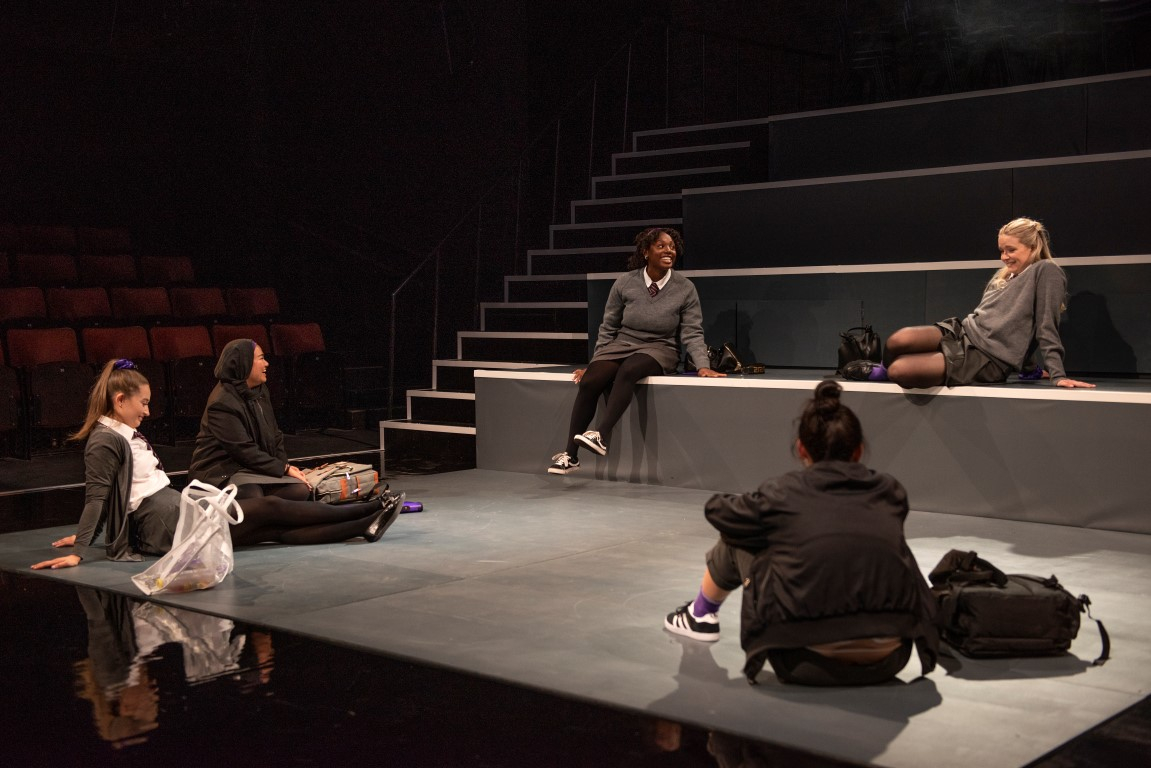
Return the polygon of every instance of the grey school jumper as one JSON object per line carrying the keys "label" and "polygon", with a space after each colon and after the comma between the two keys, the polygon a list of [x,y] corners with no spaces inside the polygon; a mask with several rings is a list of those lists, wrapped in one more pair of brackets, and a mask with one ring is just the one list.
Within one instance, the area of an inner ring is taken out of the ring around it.
{"label": "grey school jumper", "polygon": [[618,360],[639,352],[647,353],[661,365],[665,373],[673,372],[678,365],[680,354],[679,343],[683,345],[696,368],[710,367],[702,327],[702,315],[697,292],[693,284],[673,270],[666,285],[654,298],[650,296],[641,267],[618,278],[610,289],[592,360]]}
{"label": "grey school jumper", "polygon": [[1063,361],[1064,351],[1058,329],[1060,314],[1066,297],[1067,285],[1065,273],[1056,263],[1047,259],[1036,261],[1000,288],[988,286],[978,307],[962,321],[964,332],[974,346],[1009,366],[1011,371],[1018,371],[1037,347],[1052,383],[1066,377]]}

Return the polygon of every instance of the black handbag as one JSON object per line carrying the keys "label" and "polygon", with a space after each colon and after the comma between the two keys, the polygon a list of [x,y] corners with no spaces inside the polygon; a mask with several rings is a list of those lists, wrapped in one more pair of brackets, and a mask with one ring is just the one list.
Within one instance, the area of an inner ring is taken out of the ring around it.
{"label": "black handbag", "polygon": [[1007,575],[973,552],[950,550],[928,576],[939,608],[935,621],[942,639],[965,656],[979,658],[1041,656],[1065,653],[1079,632],[1081,612],[1098,624],[1103,646],[1101,655],[1092,663],[1097,666],[1109,659],[1110,639],[1102,623],[1092,617],[1089,610],[1090,600],[1086,595],[1075,596],[1062,587],[1054,575],[1047,578],[1019,574]]}
{"label": "black handbag", "polygon": [[707,348],[707,352],[709,360],[709,367],[713,370],[720,373],[742,373],[743,365],[729,343],[725,342],[721,347],[717,348],[709,346]]}
{"label": "black handbag", "polygon": [[840,334],[841,342],[838,351],[838,364],[837,373],[841,373],[846,365],[857,360],[869,360],[876,363],[882,362],[882,342],[870,325],[863,325],[848,329]]}

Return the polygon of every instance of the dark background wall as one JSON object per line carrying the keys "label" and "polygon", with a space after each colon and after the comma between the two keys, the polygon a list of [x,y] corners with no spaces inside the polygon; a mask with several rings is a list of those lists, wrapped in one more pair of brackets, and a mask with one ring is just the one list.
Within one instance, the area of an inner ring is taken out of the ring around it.
{"label": "dark background wall", "polygon": [[[128,225],[141,252],[190,254],[206,284],[275,284],[289,311],[319,320],[338,345],[379,359],[388,333],[390,294],[427,255],[439,248],[443,302],[451,306],[440,335],[473,325],[476,301],[496,299],[500,276],[524,271],[524,249],[539,246],[571,198],[586,197],[589,173],[600,173],[633,130],[733,119],[1134,69],[1151,65],[1146,4],[1021,0],[1013,3],[965,2],[959,18],[952,0],[850,2],[769,0],[585,0],[273,2],[269,0],[8,0],[0,6],[0,222]],[[411,376],[428,377],[426,337],[434,271],[428,266],[399,298]]]}

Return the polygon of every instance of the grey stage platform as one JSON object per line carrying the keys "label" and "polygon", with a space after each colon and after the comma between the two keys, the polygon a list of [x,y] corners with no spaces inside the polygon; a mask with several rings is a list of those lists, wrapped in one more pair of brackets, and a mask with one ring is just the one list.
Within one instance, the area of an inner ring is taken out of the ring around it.
{"label": "grey stage platform", "polygon": [[[1145,469],[1151,452],[1151,381],[1101,379],[1097,390],[1066,390],[1041,382],[904,391],[894,384],[842,382],[846,401],[862,419],[867,445],[864,462],[898,477],[908,489],[913,509],[1151,534],[1151,474]],[[766,375],[711,379],[688,376],[657,376],[641,381],[635,401],[613,434],[606,459],[581,450],[582,471],[600,479],[710,490],[750,490],[766,478],[796,467],[791,450],[801,406],[828,371],[772,369]],[[569,415],[576,391],[569,368],[546,371],[476,371],[477,467],[538,474],[567,443]]]}
{"label": "grey stage platform", "polygon": [[[663,614],[694,594],[713,533],[700,514],[706,491],[548,475],[475,470],[404,479],[409,496],[426,502],[427,512],[402,517],[381,542],[309,547],[270,546],[238,551],[236,572],[216,589],[161,599],[167,603],[405,658],[849,760],[887,766],[1021,766],[1147,696],[1151,683],[1151,597],[1145,587],[1151,563],[1151,536],[915,512],[907,523],[911,546],[925,572],[950,548],[974,549],[1009,571],[1055,574],[1073,591],[1088,593],[1113,636],[1113,659],[1101,668],[1088,667],[1100,648],[1094,624],[1087,621],[1069,656],[1042,660],[957,661],[919,681],[914,660],[898,684],[866,689],[805,689],[780,686],[769,673],[755,689],[742,680],[736,604],[723,608],[724,637],[714,646],[678,638],[662,631]],[[0,569],[30,574],[27,565],[52,554],[48,543],[69,529],[57,528],[0,535]],[[74,569],[38,573],[44,577],[140,596],[128,578],[142,566],[93,561]]]}

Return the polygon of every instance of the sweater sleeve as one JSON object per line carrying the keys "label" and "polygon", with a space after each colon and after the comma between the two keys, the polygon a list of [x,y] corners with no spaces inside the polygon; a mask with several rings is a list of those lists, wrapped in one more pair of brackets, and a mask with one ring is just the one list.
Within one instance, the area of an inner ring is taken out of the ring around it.
{"label": "sweater sleeve", "polygon": [[710,364],[706,346],[702,324],[702,311],[696,288],[689,282],[689,292],[680,312],[680,340],[692,363],[697,369],[708,368]]}
{"label": "sweater sleeve", "polygon": [[1059,331],[1059,320],[1063,309],[1067,288],[1066,275],[1060,267],[1052,262],[1044,260],[1033,265],[1039,270],[1036,276],[1035,289],[1035,324],[1034,337],[1041,357],[1053,383],[1066,377],[1064,365],[1064,350]]}
{"label": "sweater sleeve", "polygon": [[[86,560],[103,555],[103,549],[94,546],[96,540],[109,524],[109,503],[116,494],[115,490],[125,458],[115,438],[107,439],[95,434],[90,437],[85,450],[85,499],[74,545],[74,553]],[[109,538],[117,538],[117,531],[108,531]]]}

